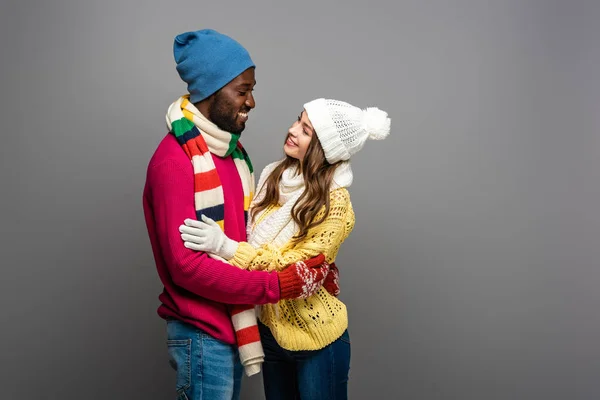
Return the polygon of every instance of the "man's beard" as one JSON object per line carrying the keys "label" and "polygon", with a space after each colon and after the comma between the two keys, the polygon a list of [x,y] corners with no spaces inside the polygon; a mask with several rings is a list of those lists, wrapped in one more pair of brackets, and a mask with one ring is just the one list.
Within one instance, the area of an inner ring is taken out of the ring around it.
{"label": "man's beard", "polygon": [[225,99],[219,94],[217,94],[213,105],[209,113],[210,120],[222,130],[234,134],[241,134],[245,127],[245,123],[237,123],[238,114],[241,110],[237,110],[233,104]]}

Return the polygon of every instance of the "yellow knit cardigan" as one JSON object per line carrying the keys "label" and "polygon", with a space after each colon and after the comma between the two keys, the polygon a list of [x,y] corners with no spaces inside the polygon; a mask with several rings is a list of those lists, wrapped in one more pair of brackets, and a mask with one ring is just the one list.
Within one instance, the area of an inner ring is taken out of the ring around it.
{"label": "yellow knit cardigan", "polygon": [[[276,305],[262,305],[259,320],[268,326],[280,346],[291,351],[308,350],[318,350],[335,341],[347,329],[348,323],[346,306],[335,297],[331,295],[322,287],[317,293],[307,299],[281,300]],[[241,268],[253,270],[282,270],[286,265],[313,257],[321,253],[325,255],[327,262],[334,262],[340,246],[354,228],[355,216],[347,189],[341,188],[330,192],[330,212],[324,221],[309,230],[307,236],[300,242],[294,243],[290,241],[284,247],[276,248],[268,243],[257,249],[245,242],[241,242],[235,255],[229,262]],[[275,205],[268,208],[255,223],[258,223],[281,206]],[[324,206],[316,216],[316,220],[322,218],[325,212]]]}

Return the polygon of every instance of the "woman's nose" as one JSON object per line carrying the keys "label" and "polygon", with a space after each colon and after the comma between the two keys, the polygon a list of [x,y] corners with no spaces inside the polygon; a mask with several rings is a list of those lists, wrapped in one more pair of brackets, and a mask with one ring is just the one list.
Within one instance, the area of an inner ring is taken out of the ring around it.
{"label": "woman's nose", "polygon": [[296,126],[292,126],[288,131],[289,134],[295,138],[297,135],[296,128],[295,130]]}

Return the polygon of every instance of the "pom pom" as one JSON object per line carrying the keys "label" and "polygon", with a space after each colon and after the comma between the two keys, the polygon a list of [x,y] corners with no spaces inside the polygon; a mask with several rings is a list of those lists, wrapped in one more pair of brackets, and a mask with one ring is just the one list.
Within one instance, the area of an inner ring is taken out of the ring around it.
{"label": "pom pom", "polygon": [[363,110],[363,124],[364,128],[369,135],[369,139],[378,140],[383,140],[388,136],[390,132],[391,120],[386,112],[375,107],[370,107]]}

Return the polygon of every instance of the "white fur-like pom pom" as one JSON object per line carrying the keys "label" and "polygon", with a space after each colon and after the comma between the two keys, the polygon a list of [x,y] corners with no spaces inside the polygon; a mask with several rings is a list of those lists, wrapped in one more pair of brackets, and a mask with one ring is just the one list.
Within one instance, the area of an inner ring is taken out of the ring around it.
{"label": "white fur-like pom pom", "polygon": [[391,120],[386,112],[376,107],[367,107],[363,112],[363,125],[366,131],[369,135],[369,138],[375,140],[383,140],[390,134]]}

